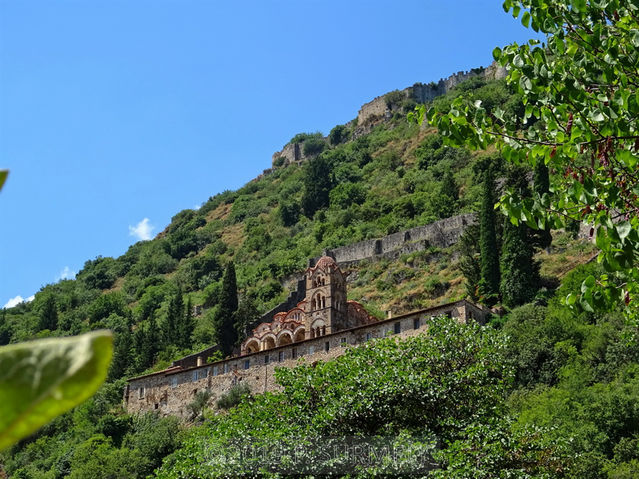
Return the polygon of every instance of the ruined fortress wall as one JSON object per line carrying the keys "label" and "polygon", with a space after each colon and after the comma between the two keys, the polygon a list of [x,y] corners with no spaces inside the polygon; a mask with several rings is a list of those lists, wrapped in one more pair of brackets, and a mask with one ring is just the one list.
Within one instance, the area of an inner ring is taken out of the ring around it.
{"label": "ruined fortress wall", "polygon": [[[443,95],[459,84],[468,79],[475,76],[480,76],[488,80],[492,80],[505,78],[506,74],[506,69],[493,63],[489,67],[474,69],[466,72],[462,71],[453,74],[447,78],[441,79],[436,83],[423,84],[419,83],[400,91],[408,98],[412,98],[419,103],[424,103],[432,100],[436,97]],[[373,120],[387,117],[390,112],[386,102],[386,96],[382,95],[363,105],[359,111],[357,119],[358,126],[362,126],[366,123]]]}
{"label": "ruined fortress wall", "polygon": [[285,159],[284,164],[282,166],[300,162],[304,159],[304,156],[299,143],[287,143],[281,151],[275,152],[272,156],[272,164],[274,165],[276,160],[281,157]]}
{"label": "ruined fortress wall", "polygon": [[274,367],[294,367],[301,363],[312,364],[317,361],[333,359],[343,354],[347,349],[364,343],[372,339],[390,336],[405,338],[420,334],[426,334],[429,320],[434,316],[445,315],[458,318],[461,322],[472,319],[483,321],[485,312],[473,305],[464,300],[392,318],[368,325],[247,355],[181,370],[169,370],[137,378],[131,379],[125,390],[124,397],[125,407],[129,413],[154,411],[164,415],[188,417],[188,405],[201,389],[213,393],[209,405],[214,406],[214,401],[230,391],[233,386],[240,384],[248,385],[252,393],[281,390],[274,377]]}
{"label": "ruined fortress wall", "polygon": [[413,228],[405,231],[392,234],[379,239],[367,240],[349,245],[328,250],[326,253],[334,258],[338,264],[343,265],[377,257],[389,257],[423,250],[429,247],[447,248],[457,243],[467,226],[476,223],[476,218],[474,214],[470,213],[440,220],[431,224]]}

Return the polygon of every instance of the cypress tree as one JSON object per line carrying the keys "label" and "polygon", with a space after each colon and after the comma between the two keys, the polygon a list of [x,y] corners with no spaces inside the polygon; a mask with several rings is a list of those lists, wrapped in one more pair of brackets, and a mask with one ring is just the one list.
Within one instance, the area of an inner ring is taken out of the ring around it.
{"label": "cypress tree", "polygon": [[[538,160],[535,165],[533,179],[533,191],[540,197],[550,192],[549,170],[544,161]],[[552,236],[549,225],[546,229],[540,230],[533,230],[531,238],[535,247],[542,249],[548,248],[552,242]]]}
{"label": "cypress tree", "polygon": [[115,331],[114,339],[113,356],[108,375],[109,380],[115,380],[125,375],[126,371],[130,368],[132,361],[132,351],[133,343],[131,333],[128,326],[124,325],[119,331]]}
{"label": "cypress tree", "polygon": [[456,210],[456,204],[459,198],[457,185],[454,179],[451,169],[449,167],[444,174],[438,195],[435,196],[432,201],[432,205],[435,213],[439,218],[447,218],[453,215]]}
{"label": "cypress tree", "polygon": [[453,176],[452,169],[448,168],[442,180],[441,194],[445,195],[451,198],[453,202],[456,202],[459,198],[458,188]]}
{"label": "cypress tree", "polygon": [[165,345],[177,344],[180,345],[182,337],[180,329],[182,325],[184,313],[184,306],[181,288],[170,299],[164,324],[163,325],[163,339]]}
{"label": "cypress tree", "polygon": [[[534,259],[534,250],[533,243],[540,237],[536,235],[537,231],[530,229],[526,224],[513,225],[510,220],[506,219],[503,226],[503,237],[500,262],[501,274],[500,291],[503,303],[509,307],[521,305],[532,300],[538,288],[539,280],[539,271],[538,266]],[[529,197],[531,193],[528,182],[528,170],[515,167],[509,170],[506,180],[508,187],[513,188],[522,198]],[[544,175],[543,171],[541,171],[542,182]],[[547,167],[545,175],[547,180]]]}
{"label": "cypress tree", "polygon": [[484,173],[484,177],[482,193],[480,215],[480,249],[481,277],[479,285],[479,291],[485,302],[490,305],[494,304],[498,299],[500,285],[499,252],[497,244],[495,210],[494,211],[495,200],[494,196],[495,188],[492,167],[488,166]]}
{"label": "cypress tree", "polygon": [[304,172],[304,189],[301,202],[304,213],[307,217],[311,218],[317,210],[327,207],[329,204],[329,196],[332,185],[332,176],[330,164],[325,158],[319,156],[308,161],[306,164]]}
{"label": "cypress tree", "polygon": [[191,344],[191,337],[194,330],[194,324],[192,312],[192,304],[190,296],[187,296],[187,300],[185,309],[180,326],[179,331],[180,346],[183,348],[188,348]]}
{"label": "cypress tree", "polygon": [[217,343],[226,357],[230,354],[238,339],[237,332],[235,326],[235,314],[238,308],[238,299],[236,277],[234,264],[231,260],[224,272],[218,312],[215,321]]}
{"label": "cypress tree", "polygon": [[459,242],[459,248],[461,255],[459,263],[460,268],[466,280],[465,285],[467,296],[473,301],[478,301],[479,297],[479,293],[478,289],[481,276],[481,267],[479,251],[479,225],[469,225],[462,235]]}
{"label": "cypress tree", "polygon": [[515,226],[506,218],[504,226],[501,261],[501,277],[500,290],[503,303],[509,307],[519,306],[532,300],[537,290],[538,280],[538,272],[533,257],[534,251],[527,236],[528,228],[523,224]]}
{"label": "cypress tree", "polygon": [[44,330],[46,329],[52,331],[56,330],[58,325],[58,320],[57,307],[55,299],[52,294],[48,294],[45,298],[44,302],[40,310],[38,318],[38,330]]}

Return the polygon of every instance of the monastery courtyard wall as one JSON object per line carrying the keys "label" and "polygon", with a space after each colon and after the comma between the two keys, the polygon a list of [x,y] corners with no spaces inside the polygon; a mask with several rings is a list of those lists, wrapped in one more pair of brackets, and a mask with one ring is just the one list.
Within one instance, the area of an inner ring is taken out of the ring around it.
{"label": "monastery courtyard wall", "polygon": [[[275,383],[274,371],[276,367],[294,367],[301,361],[312,363],[319,360],[329,360],[344,354],[347,348],[362,344],[371,339],[393,336],[404,338],[427,333],[428,323],[431,318],[442,315],[459,318],[460,321],[473,320],[483,321],[486,313],[472,303],[461,301],[410,313],[331,334],[229,359],[187,368],[176,367],[130,379],[124,393],[124,404],[129,413],[152,411],[165,415],[188,417],[189,413],[187,406],[198,391],[207,390],[212,393],[211,405],[221,396],[227,393],[236,385],[247,385],[253,394],[279,390],[279,385]],[[198,358],[200,363],[207,358]]]}

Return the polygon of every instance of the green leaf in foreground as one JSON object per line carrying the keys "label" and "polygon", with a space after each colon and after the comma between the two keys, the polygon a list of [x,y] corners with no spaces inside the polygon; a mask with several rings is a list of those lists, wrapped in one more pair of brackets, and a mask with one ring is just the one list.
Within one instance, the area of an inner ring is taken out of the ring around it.
{"label": "green leaf in foreground", "polygon": [[57,416],[79,404],[91,396],[105,380],[112,353],[112,337],[109,331],[97,331],[75,337],[46,339],[11,345],[0,348],[0,450],[1,450],[26,437]]}
{"label": "green leaf in foreground", "polygon": [[0,190],[1,190],[8,176],[9,171],[7,170],[0,170]]}

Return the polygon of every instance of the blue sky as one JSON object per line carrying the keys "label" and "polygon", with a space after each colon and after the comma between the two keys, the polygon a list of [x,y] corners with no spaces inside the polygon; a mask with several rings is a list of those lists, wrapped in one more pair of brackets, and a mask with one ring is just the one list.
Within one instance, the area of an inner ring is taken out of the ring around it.
{"label": "blue sky", "polygon": [[493,47],[527,39],[533,34],[503,12],[500,1],[298,1],[128,0],[56,1],[0,0],[0,167],[12,170],[0,198],[0,306],[31,296],[44,285],[75,274],[88,258],[122,255],[136,241],[154,236],[182,209],[195,207],[222,190],[238,188],[270,166],[271,155],[299,131],[324,131],[355,117],[360,106],[378,95],[419,82],[435,81],[452,73],[490,64]]}

